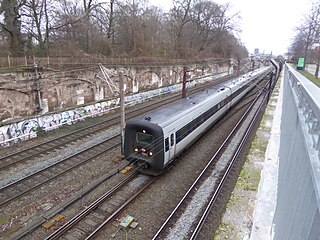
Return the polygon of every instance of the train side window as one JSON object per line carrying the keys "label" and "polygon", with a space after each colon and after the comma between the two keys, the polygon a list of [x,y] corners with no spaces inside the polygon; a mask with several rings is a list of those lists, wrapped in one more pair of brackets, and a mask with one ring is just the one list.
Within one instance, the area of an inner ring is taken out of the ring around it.
{"label": "train side window", "polygon": [[169,149],[169,138],[166,138],[165,141],[165,151],[167,152]]}
{"label": "train side window", "polygon": [[174,144],[174,134],[171,134],[170,138],[171,144],[172,147]]}
{"label": "train side window", "polygon": [[177,131],[176,134],[176,143],[179,143],[181,139],[181,129]]}

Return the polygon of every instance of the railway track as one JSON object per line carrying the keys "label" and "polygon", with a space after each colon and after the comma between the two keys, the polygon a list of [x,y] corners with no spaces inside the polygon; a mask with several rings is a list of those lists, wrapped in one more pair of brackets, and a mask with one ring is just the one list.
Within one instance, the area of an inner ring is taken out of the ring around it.
{"label": "railway track", "polygon": [[[218,158],[225,149],[240,127],[242,127],[242,123],[246,120],[256,103],[260,99],[260,95],[252,102],[238,123],[233,129],[215,154],[184,196],[160,228],[153,238],[154,239],[175,239],[175,236],[167,236],[178,218],[182,213],[181,207],[185,208],[191,201],[192,197],[198,189],[201,183],[205,181],[211,173]],[[211,198],[208,202],[208,205],[198,218],[200,220],[194,224],[190,230],[190,236],[192,239],[196,239],[211,208],[214,203],[219,196],[219,194],[240,152],[249,134],[252,130],[252,126],[256,123],[252,121],[245,134],[242,140],[234,154],[232,159],[229,163],[227,169],[222,177]],[[95,228],[92,225],[89,236],[87,229],[85,234],[79,237],[79,239],[97,239],[106,238],[103,234],[103,230],[106,226],[110,226],[110,222],[115,218],[131,203],[131,199],[122,205],[102,223],[100,224],[95,223]],[[259,108],[255,114],[254,119],[257,119],[258,114],[261,110],[265,103],[262,101]],[[135,193],[132,199],[134,199],[141,194],[142,191]],[[146,188],[153,183],[151,182],[145,186]],[[116,232],[110,237],[115,237]],[[58,239],[49,237],[47,239]]]}
{"label": "railway track", "polygon": [[[110,214],[107,215],[110,216],[106,219],[105,217],[102,222],[102,219],[100,219],[100,222],[94,221],[86,221],[87,218],[85,216],[84,220],[81,220],[82,223],[83,221],[85,222],[80,224],[85,225],[86,225],[85,229],[91,229],[85,231],[85,234],[83,234],[83,228],[80,228],[82,232],[83,236],[79,237],[79,239],[83,239],[84,238],[89,239],[96,234],[102,229],[103,229],[103,226],[112,220],[120,211],[121,210],[115,210],[114,213],[114,215]],[[78,225],[76,222],[74,226],[73,223],[71,229],[75,229],[74,230],[70,230],[70,228],[65,232],[61,234],[63,235],[68,234],[71,234],[70,231],[74,234],[74,231],[77,231],[78,227],[76,225]],[[52,236],[52,238],[50,237],[47,238],[49,239],[57,239]],[[93,215],[98,215],[95,213],[93,213]],[[120,208],[123,209],[124,207],[124,206]],[[92,224],[88,224],[88,222],[90,223]],[[88,218],[91,219],[91,217]],[[92,236],[90,235],[93,234]]]}
{"label": "railway track", "polygon": [[[0,188],[0,207],[10,204],[13,201],[35,190],[82,165],[102,154],[119,145],[121,136],[117,134],[100,143],[83,150],[39,170],[6,185]],[[87,137],[105,129],[106,127],[118,123],[118,117],[111,117],[110,119],[76,131],[58,138],[42,143],[34,148],[29,148],[18,153],[3,157],[0,161],[2,169],[3,170],[8,167],[27,160],[34,157],[67,144],[73,141],[79,140],[82,138]],[[130,118],[160,106],[152,104],[148,106],[140,108],[136,111],[133,110],[128,114]],[[175,95],[168,98],[165,102],[163,101],[159,104],[162,105],[166,104],[169,102],[174,101],[179,97]],[[200,91],[198,88],[193,91]],[[14,159],[9,163],[7,161]],[[203,89],[202,85],[199,89]]]}
{"label": "railway track", "polygon": [[[6,155],[0,157],[0,171],[5,170],[25,161],[35,158],[59,148],[62,148],[71,143],[88,137],[88,136],[92,136],[104,130],[109,127],[114,125],[119,124],[120,114],[116,113],[114,116],[110,116],[104,121],[99,122],[95,124],[77,130],[54,139],[43,142],[35,146],[30,147],[14,153]],[[137,116],[175,101],[179,99],[181,94],[179,92],[174,94],[160,99],[162,100],[155,103],[144,104],[134,109],[128,110],[126,113],[126,118],[129,119]],[[213,83],[209,83],[199,86],[193,88],[189,90],[190,94],[207,88],[207,87],[219,84],[227,80],[224,78],[218,79]]]}
{"label": "railway track", "polygon": [[254,130],[254,126],[259,120],[259,115],[263,108],[265,103],[266,97],[266,95],[263,100],[255,114],[242,139],[236,151],[233,156],[227,169],[222,177],[222,178],[216,190],[210,199],[205,209],[201,215],[200,218],[195,227],[190,238],[191,239],[197,239],[200,234],[201,237],[201,231],[209,215],[211,210],[216,202],[223,187],[227,180],[232,169],[241,153],[241,152],[247,143],[247,140],[251,137],[249,136]]}
{"label": "railway track", "polygon": [[[250,135],[254,130],[254,126],[259,121],[259,117],[265,104],[267,99],[267,95],[265,92],[261,92],[254,100],[236,125],[231,131],[205,167],[200,173],[191,186],[184,195],[152,238],[153,240],[160,239],[173,239],[177,236],[174,225],[180,220],[180,222],[184,222],[183,215],[187,208],[192,208],[194,196],[197,196],[197,192],[202,190],[201,187],[211,176],[217,162],[228,145],[250,113],[254,109],[257,102],[261,99],[259,105],[256,110],[249,125],[246,129],[241,138],[241,140],[234,151],[219,181],[211,192],[211,196],[207,200],[204,207],[197,213],[196,220],[188,228],[187,232],[183,233],[184,237],[191,239],[197,239],[199,235],[201,235],[201,230],[211,210],[219,197],[219,195],[223,188],[241,152],[244,148]],[[209,237],[202,236],[204,240]],[[192,209],[196,212],[196,206]]]}
{"label": "railway track", "polygon": [[[28,175],[25,177],[10,183],[0,188],[0,208],[7,205],[21,197],[39,188],[65,174],[84,164],[114,147],[120,144],[120,136],[119,134],[97,145],[81,151],[69,157],[63,159]],[[96,124],[92,127],[91,126],[66,135],[60,138],[45,142],[34,148],[30,148],[19,153],[8,156],[0,161],[3,167],[1,171],[9,166],[6,163],[5,159],[14,159],[10,166],[13,166],[18,163],[38,155],[46,153],[51,149],[55,149],[63,145],[86,136],[91,135],[105,128],[106,124],[111,125],[118,123],[118,118],[112,116],[111,120],[104,121],[100,123]],[[138,115],[151,109],[160,106],[158,105],[151,104],[147,107],[143,107],[136,111],[129,112],[134,115]],[[180,97],[177,95],[169,97],[169,101],[173,101]],[[192,91],[200,91],[205,86],[202,86]],[[164,104],[163,100],[160,105],[168,104],[168,99]]]}
{"label": "railway track", "polygon": [[[184,201],[190,201],[192,195],[196,192],[199,185],[202,182],[208,177],[215,166],[218,156],[220,156],[222,151],[226,149],[226,146],[234,136],[241,125],[250,113],[252,108],[256,105],[256,101],[260,98],[258,96],[251,104],[246,111],[246,112],[238,123],[230,133],[227,138],[199,176],[180,202],[171,214],[159,231],[153,239],[174,239],[167,235],[168,233],[173,226],[174,222],[169,222],[173,220],[172,219],[176,220],[178,214],[180,216],[182,211],[179,208],[188,204]],[[144,189],[135,193],[133,197],[128,200],[123,204],[122,204],[100,224],[96,222],[91,222],[91,228],[89,226],[84,228],[85,229],[90,229],[84,231],[81,226],[81,230],[82,235],[80,236],[75,233],[77,228],[78,224],[74,225],[70,223],[73,233],[72,237],[76,236],[80,239],[95,239],[104,238],[105,236],[101,233],[106,226],[110,226],[110,222],[119,215],[119,213],[125,209],[131,202],[134,199],[141,194],[141,192],[152,184],[152,181],[146,185]],[[210,211],[212,204],[218,197],[220,192],[237,157],[242,148],[246,138],[247,134],[252,130],[249,126],[245,135],[234,156],[230,162],[226,171],[215,191],[211,200],[209,201],[208,206],[199,218],[200,218],[200,223],[194,225],[194,228],[189,232],[194,233],[199,233],[201,229],[201,223],[205,222],[205,217]],[[62,236],[58,233],[60,230],[55,233],[46,239],[57,239]],[[117,232],[115,232],[112,237],[116,237],[115,236]],[[191,236],[193,240],[197,236]],[[62,227],[61,231],[65,234],[65,233]],[[261,103],[260,108],[265,104]],[[251,126],[256,122],[252,121]],[[57,233],[58,238],[54,237]],[[77,216],[72,219],[77,219],[78,214]],[[256,111],[260,113],[260,109]],[[70,228],[66,231],[70,232]],[[86,221],[85,219],[80,221]],[[86,225],[84,223],[81,225]],[[257,115],[256,113],[255,119]],[[121,228],[120,226],[118,230]]]}
{"label": "railway track", "polygon": [[135,171],[114,187],[104,194],[67,222],[56,231],[46,238],[46,240],[51,240],[60,239],[61,237],[83,239],[93,239],[105,225],[109,223],[129,204],[155,181],[155,177],[152,178],[140,175],[140,176],[145,178],[142,184],[136,189],[127,190],[129,184],[139,177],[139,173]]}
{"label": "railway track", "polygon": [[0,188],[0,207],[8,204],[20,197],[36,189],[68,172],[69,172],[93,159],[102,154],[119,145],[120,143],[120,133],[96,145],[83,150],[61,160],[53,164],[31,174],[27,176]]}

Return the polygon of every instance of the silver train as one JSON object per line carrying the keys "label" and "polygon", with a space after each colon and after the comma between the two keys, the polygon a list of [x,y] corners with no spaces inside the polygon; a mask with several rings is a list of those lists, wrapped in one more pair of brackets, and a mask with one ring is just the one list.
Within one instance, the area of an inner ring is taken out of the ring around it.
{"label": "silver train", "polygon": [[142,166],[140,171],[146,174],[157,175],[161,173],[173,160],[193,143],[209,128],[230,108],[240,100],[265,76],[272,71],[272,67],[263,67],[235,79],[218,87],[214,87],[180,100],[174,103],[145,114],[127,122],[125,127],[124,146],[124,155],[127,160],[133,162],[135,166]]}

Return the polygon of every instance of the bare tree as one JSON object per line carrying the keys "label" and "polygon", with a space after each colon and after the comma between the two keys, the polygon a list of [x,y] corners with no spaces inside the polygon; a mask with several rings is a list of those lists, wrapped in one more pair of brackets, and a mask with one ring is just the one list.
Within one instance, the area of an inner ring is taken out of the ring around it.
{"label": "bare tree", "polygon": [[1,0],[0,10],[0,14],[4,14],[4,22],[0,23],[3,30],[8,41],[9,45],[9,53],[13,56],[21,56],[23,53],[23,39],[21,29],[21,17],[20,10],[26,2],[25,0],[3,0],[2,2]]}
{"label": "bare tree", "polygon": [[230,5],[219,5],[209,0],[173,0],[173,8],[166,13],[162,9],[149,5],[147,0],[110,0],[104,2],[100,0],[84,0],[80,1],[72,0],[2,0],[1,5],[1,12],[4,16],[2,26],[11,45],[10,51],[22,52],[24,47],[34,54],[50,55],[86,56],[90,57],[94,55],[105,56],[160,57],[182,58],[191,57],[229,57],[236,54],[238,43],[234,33],[237,27],[235,23],[238,15],[229,13]]}
{"label": "bare tree", "polygon": [[[291,50],[294,51],[296,58],[300,57],[304,57],[305,58],[305,62],[309,62],[310,53],[312,50],[312,48],[317,41],[319,44],[320,16],[320,8],[319,4],[313,4],[313,5],[308,15],[305,16],[305,19],[299,27],[297,27],[297,32],[293,40],[293,42],[291,46]],[[316,76],[317,74],[318,76],[319,68],[319,64],[317,64]]]}
{"label": "bare tree", "polygon": [[[25,31],[28,35],[30,41],[28,45],[31,46],[33,41],[39,46],[40,54],[49,55],[49,40],[50,32],[52,27],[51,23],[53,20],[52,10],[54,6],[53,0],[30,0],[26,2],[26,3],[23,9],[22,14],[24,21],[23,27]],[[29,50],[32,51],[32,49]]]}
{"label": "bare tree", "polygon": [[191,21],[191,12],[192,4],[194,0],[173,0],[173,7],[170,11],[170,16],[172,20],[172,31],[171,31],[174,35],[174,39],[175,51],[176,57],[180,58],[185,56],[187,44],[187,42],[184,38],[187,36],[184,33],[185,26]]}
{"label": "bare tree", "polygon": [[114,0],[110,0],[110,5],[109,18],[109,22],[107,31],[107,35],[108,39],[112,39],[112,43],[114,43],[114,28],[113,24],[114,20],[114,2],[115,2]]}
{"label": "bare tree", "polygon": [[206,0],[197,0],[191,13],[192,18],[192,22],[195,26],[194,30],[193,30],[196,35],[193,38],[193,42],[192,46],[196,48],[199,52],[204,51],[206,47],[210,44],[210,37],[212,37],[212,33],[216,30],[218,25],[221,20],[221,9],[219,5],[213,2]]}
{"label": "bare tree", "polygon": [[314,23],[314,29],[315,27],[314,34],[314,44],[318,44],[317,45],[314,50],[316,57],[316,66],[315,77],[318,78],[319,78],[320,59],[320,7],[319,3],[313,3],[312,10],[312,18],[311,18]]}
{"label": "bare tree", "polygon": [[[65,54],[69,52],[69,53],[74,55],[83,52],[88,52],[91,45],[92,38],[91,35],[92,28],[91,19],[89,15],[95,6],[92,6],[92,2],[82,2],[82,5],[79,1],[63,0],[57,0],[56,7],[54,11],[54,22],[52,27],[51,25],[51,29],[53,33],[53,39],[55,40],[56,46],[65,46],[67,51],[62,52]],[[57,48],[57,51],[62,50]]]}
{"label": "bare tree", "polygon": [[232,13],[231,10],[231,5],[228,3],[227,3],[223,5],[220,5],[220,16],[217,18],[218,22],[217,28],[222,31],[226,31],[230,33],[235,32],[240,32],[238,24],[240,18],[241,19],[239,12]]}
{"label": "bare tree", "polygon": [[127,53],[132,56],[139,56],[143,54],[147,49],[147,45],[149,45],[145,42],[144,33],[144,24],[143,17],[145,13],[146,9],[143,1],[135,0],[128,0],[119,6],[119,12],[116,20],[117,34],[117,38],[118,48],[121,53]]}
{"label": "bare tree", "polygon": [[176,53],[176,57],[186,57],[186,53],[192,56],[198,55],[206,57],[215,55],[229,57],[232,55],[233,44],[236,45],[236,41],[233,41],[234,33],[239,29],[236,23],[239,17],[239,13],[229,14],[231,8],[229,4],[220,5],[208,0],[173,0],[174,6],[169,13],[171,18],[171,31],[174,40]]}
{"label": "bare tree", "polygon": [[92,44],[92,36],[91,25],[92,27],[90,20],[90,14],[93,8],[93,0],[83,0],[83,4],[84,14],[86,16],[84,19],[84,25],[86,34],[85,41],[86,51],[89,52],[90,52]]}
{"label": "bare tree", "polygon": [[100,6],[95,9],[94,18],[95,21],[97,26],[99,26],[98,32],[98,36],[95,37],[95,42],[98,40],[100,44],[95,43],[95,45],[98,46],[102,54],[109,55],[113,55],[115,44],[115,29],[116,31],[114,24],[116,16],[115,17],[116,5],[116,1],[114,0],[109,0],[111,1],[107,4],[101,4]]}

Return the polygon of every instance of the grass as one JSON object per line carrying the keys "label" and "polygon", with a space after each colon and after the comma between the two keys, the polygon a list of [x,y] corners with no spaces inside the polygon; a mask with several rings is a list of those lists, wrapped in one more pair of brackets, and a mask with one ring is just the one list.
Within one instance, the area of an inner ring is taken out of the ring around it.
{"label": "grass", "polygon": [[231,239],[234,239],[236,236],[238,232],[236,230],[232,225],[222,221],[221,223],[220,221],[219,227],[217,231],[218,234],[214,234],[216,235],[213,237],[213,240]]}
{"label": "grass", "polygon": [[238,183],[244,190],[249,191],[257,191],[258,189],[259,184],[261,175],[260,174],[260,170],[258,169],[243,168],[240,174],[239,178]]}
{"label": "grass", "polygon": [[[251,144],[252,151],[255,153],[255,157],[264,158],[264,157],[268,142],[268,139],[265,139],[261,137],[257,136],[256,135],[252,143]],[[263,131],[266,131],[267,128],[265,128],[260,127],[261,129],[259,130]]]}
{"label": "grass", "polygon": [[1,216],[0,219],[0,225],[8,224],[10,222],[10,218],[7,216]]}
{"label": "grass", "polygon": [[320,78],[316,78],[313,74],[307,71],[303,70],[299,70],[299,74],[300,73],[308,79],[319,87],[320,87]]}
{"label": "grass", "polygon": [[4,67],[0,68],[0,73],[4,73],[19,72],[28,72],[33,71],[32,67],[30,66],[20,66],[16,67]]}
{"label": "grass", "polygon": [[[1,232],[0,231],[1,235],[0,233],[0,238],[1,240],[4,239],[2,240],[7,239],[9,239],[9,236],[16,232],[18,229],[18,227],[14,227],[10,228],[10,229],[5,232],[7,233]],[[5,225],[9,225],[11,221],[11,218],[7,216],[0,216],[0,229],[1,231],[5,229]],[[17,220],[16,218],[15,220]]]}

